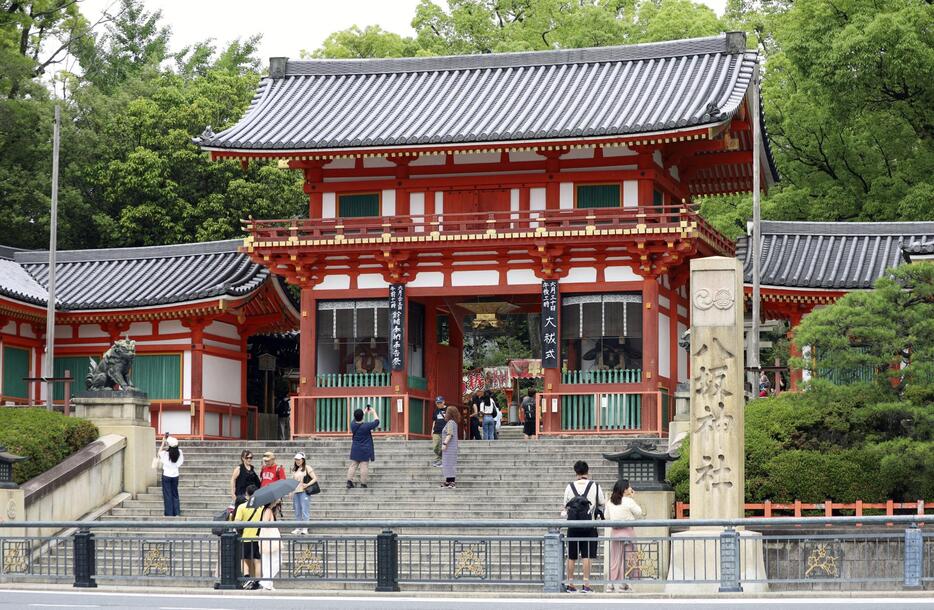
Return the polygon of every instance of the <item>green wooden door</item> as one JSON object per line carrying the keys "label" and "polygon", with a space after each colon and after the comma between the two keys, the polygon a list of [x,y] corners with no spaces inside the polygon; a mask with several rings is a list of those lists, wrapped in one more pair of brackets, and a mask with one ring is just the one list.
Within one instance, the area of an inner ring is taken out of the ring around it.
{"label": "green wooden door", "polygon": [[[71,387],[71,393],[73,397],[75,392],[85,387],[85,379],[88,373],[90,363],[89,356],[77,356],[55,357],[53,370],[54,376],[59,378],[63,377],[67,369],[74,380]],[[54,400],[64,400],[64,384],[60,383],[55,383],[53,395]],[[94,357],[95,362],[100,361],[100,355]]]}
{"label": "green wooden door", "polygon": [[3,380],[2,395],[19,398],[28,398],[28,383],[23,379],[29,376],[29,350],[20,348],[5,346],[3,350]]}
{"label": "green wooden door", "polygon": [[141,390],[145,391],[150,399],[159,400],[177,400],[181,398],[181,354],[160,354],[158,355],[136,355],[131,373],[132,383]]}

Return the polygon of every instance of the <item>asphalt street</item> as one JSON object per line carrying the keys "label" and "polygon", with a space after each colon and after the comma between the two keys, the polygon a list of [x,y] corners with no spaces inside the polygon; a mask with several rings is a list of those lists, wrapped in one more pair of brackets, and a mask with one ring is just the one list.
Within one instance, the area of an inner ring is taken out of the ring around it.
{"label": "asphalt street", "polygon": [[629,610],[662,610],[670,608],[690,608],[694,610],[778,610],[833,609],[862,610],[893,609],[926,610],[934,608],[934,602],[929,598],[806,598],[696,599],[664,599],[567,596],[535,599],[478,597],[324,596],[277,595],[273,593],[223,595],[213,594],[195,595],[76,591],[48,591],[0,590],[0,609],[35,610],[59,608],[88,609],[217,610],[281,610],[315,608],[349,610],[378,608],[382,610],[435,610],[439,608],[457,610],[475,610],[494,607],[498,610],[521,610],[583,608],[587,609],[622,608]]}

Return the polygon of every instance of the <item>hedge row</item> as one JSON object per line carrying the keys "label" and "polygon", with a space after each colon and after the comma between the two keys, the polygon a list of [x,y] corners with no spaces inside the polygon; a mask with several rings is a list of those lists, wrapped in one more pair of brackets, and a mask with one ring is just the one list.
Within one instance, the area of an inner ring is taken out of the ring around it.
{"label": "hedge row", "polygon": [[[748,404],[745,412],[746,482],[746,501],[751,502],[825,501],[851,502],[858,499],[874,502],[890,499],[907,502],[934,499],[934,412],[927,406],[922,407],[907,401],[891,402],[892,398],[869,385],[839,386],[817,383],[808,392],[783,394],[777,397],[761,399]],[[683,447],[681,457],[669,469],[669,479],[675,487],[678,500],[689,501],[689,448]]]}
{"label": "hedge row", "polygon": [[0,413],[0,443],[11,453],[30,458],[14,465],[13,474],[15,482],[20,484],[48,470],[98,438],[98,430],[91,422],[38,408],[1,408]]}

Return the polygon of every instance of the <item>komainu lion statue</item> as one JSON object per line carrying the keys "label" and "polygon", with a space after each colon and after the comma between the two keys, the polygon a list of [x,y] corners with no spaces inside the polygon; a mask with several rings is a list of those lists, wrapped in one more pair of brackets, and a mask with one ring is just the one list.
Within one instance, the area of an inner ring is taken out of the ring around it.
{"label": "komainu lion statue", "polygon": [[95,363],[94,358],[89,358],[90,362],[89,370],[86,379],[86,389],[93,390],[115,389],[122,390],[131,390],[135,388],[130,379],[130,372],[135,355],[135,341],[128,339],[123,339],[115,342],[112,347],[107,350],[99,363]]}

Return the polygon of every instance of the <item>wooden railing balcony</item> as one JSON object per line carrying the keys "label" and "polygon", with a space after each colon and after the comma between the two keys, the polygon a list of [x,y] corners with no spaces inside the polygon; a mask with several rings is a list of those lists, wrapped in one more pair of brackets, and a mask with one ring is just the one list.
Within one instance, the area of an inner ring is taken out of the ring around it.
{"label": "wooden railing balcony", "polygon": [[591,370],[571,370],[563,372],[561,382],[565,384],[611,384],[626,383],[637,384],[642,382],[642,369],[593,369]]}
{"label": "wooden railing balcony", "polygon": [[363,243],[378,241],[421,241],[535,237],[544,233],[551,237],[574,237],[584,235],[657,234],[663,233],[696,232],[722,253],[734,253],[734,244],[711,226],[689,206],[669,205],[655,207],[524,210],[465,213],[418,214],[371,217],[270,220],[245,219],[242,223],[254,247],[293,247],[297,245],[313,245]]}

